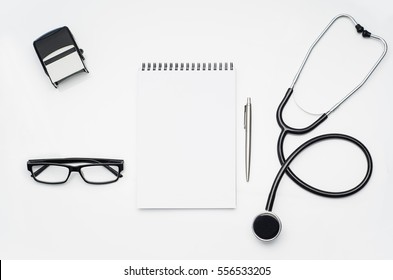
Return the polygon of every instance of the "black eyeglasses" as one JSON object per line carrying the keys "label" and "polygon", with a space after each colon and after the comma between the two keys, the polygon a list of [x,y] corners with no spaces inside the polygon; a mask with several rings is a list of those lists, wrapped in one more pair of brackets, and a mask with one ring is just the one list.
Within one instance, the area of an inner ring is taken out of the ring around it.
{"label": "black eyeglasses", "polygon": [[124,160],[110,159],[82,158],[65,158],[63,159],[40,159],[28,160],[27,167],[35,181],[47,184],[61,184],[66,182],[70,176],[71,172],[79,172],[80,175],[85,182],[91,184],[106,184],[115,182],[124,175],[121,174],[124,166]]}

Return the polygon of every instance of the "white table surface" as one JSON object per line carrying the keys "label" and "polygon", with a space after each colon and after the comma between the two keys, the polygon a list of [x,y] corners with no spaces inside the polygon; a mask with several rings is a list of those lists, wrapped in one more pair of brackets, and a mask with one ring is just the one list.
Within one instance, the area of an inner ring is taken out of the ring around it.
{"label": "white table surface", "polygon": [[[0,259],[340,259],[384,259],[393,257],[393,184],[392,113],[392,82],[393,66],[390,52],[369,81],[322,125],[308,136],[290,137],[286,143],[286,154],[311,136],[332,132],[346,133],[359,139],[368,147],[374,159],[374,174],[365,189],[353,196],[336,200],[316,196],[304,191],[285,176],[278,191],[274,211],[283,221],[283,230],[278,239],[269,244],[262,243],[253,236],[251,225],[255,216],[263,211],[271,184],[280,166],[276,154],[276,143],[279,131],[275,118],[275,111],[291,82],[309,46],[333,17],[340,13],[349,13],[368,30],[393,43],[393,9],[391,1],[206,1],[129,1],[123,0],[101,1],[16,1],[3,1],[0,11],[0,176]],[[233,61],[237,70],[238,116],[237,206],[236,210],[138,210],[136,206],[135,169],[135,98],[137,86],[137,70],[142,62],[220,62]],[[362,40],[349,21],[341,20],[316,50],[295,88],[298,103],[309,110],[320,110],[350,90],[362,77],[381,51],[381,44]],[[365,161],[359,150],[347,143],[332,141],[310,148],[293,163],[293,169],[308,182],[332,190],[345,189],[360,181],[365,171]],[[124,177],[115,184],[104,186],[87,185],[75,174],[66,185],[48,186],[34,182],[26,168],[27,159],[52,157],[97,157],[120,158],[125,160]],[[45,75],[33,49],[32,42],[46,32],[65,24],[71,29],[80,47],[85,50],[86,64],[91,74],[81,74],[61,84],[56,91]],[[253,138],[251,180],[245,183],[244,156],[243,106],[248,96],[253,100]],[[290,125],[303,126],[317,118],[300,111],[292,100],[284,114]]]}

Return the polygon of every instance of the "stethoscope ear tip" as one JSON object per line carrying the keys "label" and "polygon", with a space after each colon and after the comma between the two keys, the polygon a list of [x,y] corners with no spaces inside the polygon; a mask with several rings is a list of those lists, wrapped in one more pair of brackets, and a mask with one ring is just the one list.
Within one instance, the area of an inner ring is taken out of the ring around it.
{"label": "stethoscope ear tip", "polygon": [[261,214],[256,217],[253,223],[253,230],[255,235],[259,240],[264,241],[271,241],[278,237],[281,231],[282,226],[281,223],[280,219],[276,215],[271,212],[266,212]]}

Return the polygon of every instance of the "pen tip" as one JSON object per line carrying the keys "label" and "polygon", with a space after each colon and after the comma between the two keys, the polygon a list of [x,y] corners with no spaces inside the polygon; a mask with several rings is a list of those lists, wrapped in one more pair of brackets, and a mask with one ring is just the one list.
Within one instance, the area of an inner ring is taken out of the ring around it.
{"label": "pen tip", "polygon": [[247,103],[250,104],[251,102],[251,98],[249,97],[247,97]]}

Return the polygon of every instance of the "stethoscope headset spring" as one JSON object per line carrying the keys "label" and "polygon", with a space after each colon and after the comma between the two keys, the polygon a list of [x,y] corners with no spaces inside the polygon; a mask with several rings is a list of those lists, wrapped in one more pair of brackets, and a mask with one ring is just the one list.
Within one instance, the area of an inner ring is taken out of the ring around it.
{"label": "stethoscope headset spring", "polygon": [[[281,166],[272,185],[265,208],[266,212],[259,215],[254,219],[253,226],[253,230],[255,235],[259,240],[266,241],[274,240],[280,233],[282,227],[280,219],[272,211],[278,187],[282,178],[286,174],[294,182],[299,186],[310,192],[324,197],[337,198],[349,196],[361,190],[368,182],[371,176],[373,167],[372,158],[367,148],[358,140],[348,135],[333,133],[320,135],[309,140],[301,145],[286,158],[283,152],[283,146],[285,138],[288,134],[294,134],[296,135],[305,134],[313,130],[326,120],[330,114],[334,111],[341,105],[361,87],[362,87],[380,63],[386,54],[387,50],[387,44],[384,39],[367,31],[359,24],[355,20],[352,16],[345,14],[341,14],[334,17],[310,47],[290,87],[287,91],[277,110],[276,118],[281,130],[278,140],[277,147],[278,156]],[[370,38],[378,40],[383,44],[383,52],[366,76],[360,83],[341,100],[325,113],[320,116],[314,123],[304,128],[294,128],[287,125],[284,121],[282,115],[284,109],[293,92],[296,83],[313,49],[328,30],[339,18],[348,18],[355,26],[357,32],[362,34],[363,38]],[[323,141],[331,140],[333,139],[345,140],[359,147],[366,157],[367,163],[367,170],[364,178],[358,185],[351,189],[337,192],[325,191],[312,186],[300,179],[289,167],[292,161],[304,150],[314,144]]]}

